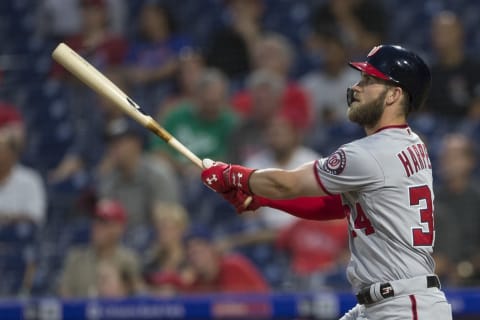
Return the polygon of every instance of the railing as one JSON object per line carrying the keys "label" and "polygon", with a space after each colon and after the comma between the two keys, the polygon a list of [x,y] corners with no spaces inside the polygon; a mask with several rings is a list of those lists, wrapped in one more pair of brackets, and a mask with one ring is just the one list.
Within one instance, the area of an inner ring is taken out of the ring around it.
{"label": "railing", "polygon": [[[253,294],[229,295],[224,294],[189,296],[166,298],[144,296],[120,300],[95,299],[81,300],[63,300],[56,298],[41,298],[18,300],[0,300],[0,319],[74,320],[127,319],[243,319],[337,319],[356,303],[354,296],[346,292],[322,291],[317,293],[296,293],[263,295]],[[480,288],[475,289],[454,289],[446,290],[447,297],[452,306],[454,314],[454,319],[480,319]]]}

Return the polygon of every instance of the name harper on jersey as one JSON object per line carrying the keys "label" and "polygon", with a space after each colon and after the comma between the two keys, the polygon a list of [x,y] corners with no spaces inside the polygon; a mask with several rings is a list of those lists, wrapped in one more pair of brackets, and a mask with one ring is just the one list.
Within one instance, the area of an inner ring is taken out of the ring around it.
{"label": "name harper on jersey", "polygon": [[409,177],[414,174],[422,170],[427,169],[431,169],[431,163],[426,146],[422,143],[417,144],[413,144],[407,147],[397,154],[397,156],[402,164],[405,170],[407,177]]}

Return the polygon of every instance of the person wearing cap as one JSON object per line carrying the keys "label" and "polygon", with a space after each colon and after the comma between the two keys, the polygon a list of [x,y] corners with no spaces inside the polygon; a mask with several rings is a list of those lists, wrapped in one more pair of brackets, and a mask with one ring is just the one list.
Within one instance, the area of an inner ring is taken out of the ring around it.
{"label": "person wearing cap", "polygon": [[14,106],[0,101],[0,223],[13,223],[23,221],[29,221],[39,225],[44,222],[46,211],[46,193],[43,181],[41,177],[36,171],[21,164],[20,159],[21,153],[25,138],[25,129],[22,117],[18,110]]}
{"label": "person wearing cap", "polygon": [[31,254],[36,233],[45,221],[47,206],[47,197],[44,182],[39,173],[33,169],[22,164],[20,160],[26,134],[22,116],[15,106],[5,102],[0,102],[0,226],[3,234],[19,234],[20,229],[25,243],[12,243],[3,237],[2,241],[5,241],[7,246],[13,245],[23,257],[24,268],[21,288],[14,288],[24,293],[28,293],[33,283],[33,277],[35,270],[35,257]]}
{"label": "person wearing cap", "polygon": [[157,210],[162,210],[162,204],[179,202],[179,186],[173,170],[166,160],[154,158],[145,154],[143,149],[145,136],[144,128],[124,118],[120,118],[112,122],[107,129],[107,156],[110,163],[110,169],[98,177],[98,186],[97,190],[101,198],[114,198],[119,200],[125,208],[128,216],[128,227],[135,227],[148,224]]}
{"label": "person wearing cap", "polygon": [[431,82],[430,70],[422,58],[412,51],[396,45],[380,45],[372,48],[364,61],[350,62],[349,65],[360,72],[360,80],[347,90],[348,119],[364,128],[366,137],[344,144],[327,157],[306,163],[292,170],[274,168],[256,169],[218,162],[204,161],[205,168],[200,176],[204,184],[220,194],[234,205],[239,212],[256,209],[261,206],[274,207],[304,218],[318,220],[347,219],[349,224],[349,243],[351,258],[346,271],[358,303],[341,320],[366,319],[407,319],[448,320],[452,319],[451,307],[442,291],[432,255],[435,236],[432,165],[426,145],[407,123],[408,115],[422,107],[428,95]]}
{"label": "person wearing cap", "polygon": [[270,290],[269,286],[258,269],[245,256],[238,254],[229,254],[221,252],[215,244],[209,231],[199,226],[190,229],[184,239],[187,255],[187,268],[189,271],[183,280],[183,291],[186,293],[239,293],[244,292],[257,293],[264,293]]}
{"label": "person wearing cap", "polygon": [[59,290],[62,297],[68,298],[81,297],[92,297],[98,294],[97,281],[97,275],[100,263],[108,263],[115,266],[119,269],[128,274],[129,279],[132,279],[134,291],[140,290],[142,286],[140,278],[138,257],[133,251],[123,246],[121,241],[124,234],[127,217],[125,210],[119,202],[114,200],[104,199],[97,203],[93,216],[91,227],[90,243],[84,247],[77,247],[73,248],[69,251],[65,260],[62,274],[60,280],[60,286]]}

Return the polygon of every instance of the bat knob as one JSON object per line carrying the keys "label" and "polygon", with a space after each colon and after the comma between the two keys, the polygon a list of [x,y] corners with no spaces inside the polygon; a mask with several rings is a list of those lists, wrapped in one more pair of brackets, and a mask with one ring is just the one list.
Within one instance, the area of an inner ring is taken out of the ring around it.
{"label": "bat knob", "polygon": [[211,159],[206,158],[202,160],[202,164],[204,169],[208,169],[209,168],[215,164],[215,163],[216,162]]}
{"label": "bat knob", "polygon": [[253,197],[252,196],[248,196],[250,197],[246,198],[243,204],[244,208],[248,208],[248,207],[251,203],[253,201]]}

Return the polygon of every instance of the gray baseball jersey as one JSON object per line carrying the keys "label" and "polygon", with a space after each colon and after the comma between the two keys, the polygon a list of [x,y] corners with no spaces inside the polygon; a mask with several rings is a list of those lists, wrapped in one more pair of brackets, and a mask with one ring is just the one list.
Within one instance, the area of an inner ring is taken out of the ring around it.
{"label": "gray baseball jersey", "polygon": [[340,194],[349,220],[351,260],[347,270],[348,277],[355,291],[377,282],[404,279],[434,273],[434,262],[431,256],[434,240],[433,199],[431,163],[424,143],[407,125],[386,127],[369,136],[344,145],[328,157],[316,161],[315,174],[320,185],[328,194]]}

